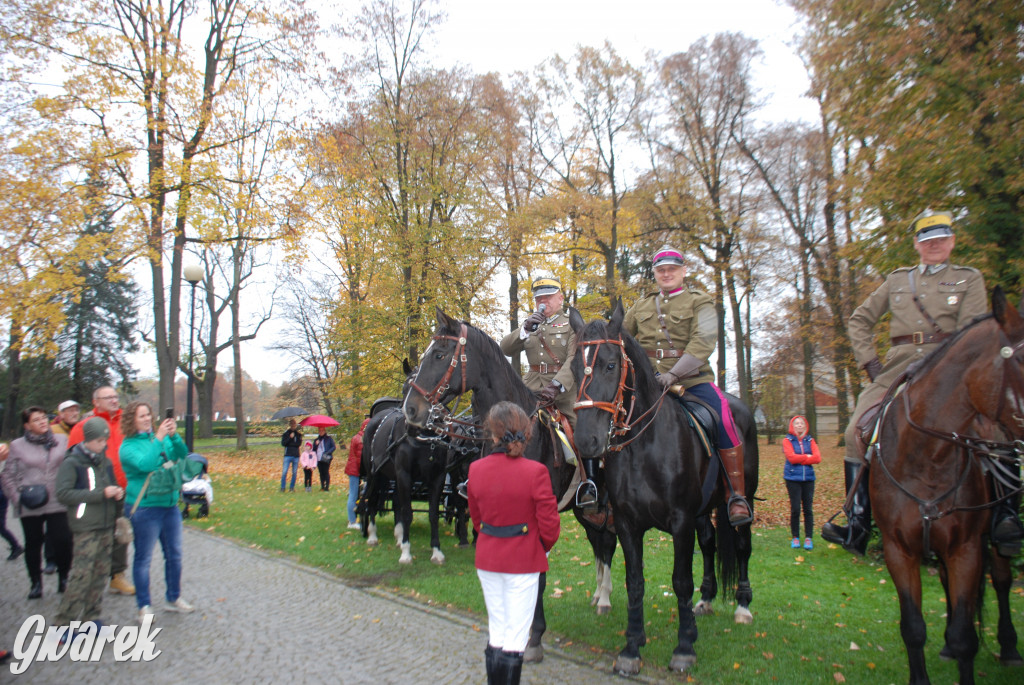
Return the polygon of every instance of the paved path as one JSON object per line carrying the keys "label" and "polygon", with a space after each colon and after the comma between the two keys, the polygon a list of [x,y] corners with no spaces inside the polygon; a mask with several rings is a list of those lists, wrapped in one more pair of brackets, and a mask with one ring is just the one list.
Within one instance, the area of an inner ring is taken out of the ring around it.
{"label": "paved path", "polygon": [[[486,626],[477,631],[467,618],[384,594],[350,587],[330,575],[186,527],[183,596],[198,608],[192,615],[177,615],[157,610],[155,627],[163,628],[154,641],[162,653],[150,663],[116,663],[108,645],[100,663],[76,663],[67,658],[55,663],[32,663],[23,675],[12,675],[9,664],[0,667],[0,682],[39,683],[97,682],[105,685],[196,682],[217,684],[274,682],[363,684],[482,683],[485,679],[482,650],[486,642]],[[21,625],[31,614],[42,614],[49,624],[58,607],[55,576],[44,576],[44,598],[29,602],[26,597],[29,588],[24,562],[3,562],[8,548],[0,546],[0,646],[12,650]],[[610,656],[591,665],[552,646],[550,637],[545,639],[546,657],[541,664],[524,666],[523,683],[580,685],[626,682],[610,673]],[[110,624],[132,624],[137,616],[134,598],[105,594],[103,616]],[[161,554],[156,550],[151,574],[154,603],[161,606],[164,592]],[[20,537],[20,523],[11,518],[7,526]],[[642,677],[631,682],[653,682]]]}

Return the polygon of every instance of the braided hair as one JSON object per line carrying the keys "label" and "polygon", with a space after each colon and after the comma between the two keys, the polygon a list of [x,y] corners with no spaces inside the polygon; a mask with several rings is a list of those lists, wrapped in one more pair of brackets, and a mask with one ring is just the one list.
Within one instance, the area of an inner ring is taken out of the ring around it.
{"label": "braided hair", "polygon": [[511,457],[518,457],[522,455],[526,444],[530,437],[532,425],[526,413],[517,405],[511,402],[504,401],[494,405],[485,418],[485,427],[495,444],[501,445],[507,455]]}

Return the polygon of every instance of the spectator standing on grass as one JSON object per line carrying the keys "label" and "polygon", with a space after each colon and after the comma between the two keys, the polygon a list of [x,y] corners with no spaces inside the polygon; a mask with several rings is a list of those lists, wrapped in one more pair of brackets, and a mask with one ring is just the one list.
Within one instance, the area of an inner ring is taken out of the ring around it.
{"label": "spectator standing on grass", "polygon": [[302,442],[302,434],[298,429],[295,419],[289,419],[289,429],[282,434],[281,445],[285,448],[280,488],[280,493],[285,491],[287,474],[290,466],[292,472],[290,486],[289,490],[293,492],[297,475],[297,471],[299,463],[300,449]]}
{"label": "spectator standing on grass", "polygon": [[547,554],[560,536],[560,520],[547,469],[541,463],[522,457],[531,432],[530,420],[519,406],[509,402],[500,402],[491,409],[485,420],[485,428],[498,451],[471,464],[467,492],[474,529],[478,534],[475,562],[488,613],[488,644],[484,652],[488,683],[518,684],[535,608],[540,573],[548,570]]}
{"label": "spectator standing on grass", "polygon": [[784,478],[790,502],[790,525],[792,537],[791,548],[800,548],[799,529],[801,507],[804,513],[805,535],[803,547],[808,550],[813,549],[813,512],[812,507],[815,485],[815,473],[813,465],[821,462],[821,455],[818,446],[809,433],[809,424],[804,416],[796,415],[790,420],[788,433],[783,442],[783,449],[786,461],[784,469]]}
{"label": "spectator standing on grass", "polygon": [[312,474],[317,465],[317,458],[315,453],[312,448],[312,442],[306,441],[305,448],[300,454],[299,461],[304,473],[304,488],[307,493],[311,493],[312,479]]}
{"label": "spectator standing on grass", "polygon": [[345,473],[348,477],[349,483],[349,489],[347,507],[348,529],[361,529],[355,515],[359,488],[361,455],[363,448],[363,435],[370,418],[365,418],[358,431],[353,437],[350,442],[348,455],[345,468]]}
{"label": "spectator standing on grass", "polygon": [[336,447],[335,441],[331,436],[327,434],[326,427],[320,426],[318,429],[319,433],[313,442],[313,450],[317,456],[317,463],[322,491],[329,491],[330,483],[330,467]]}

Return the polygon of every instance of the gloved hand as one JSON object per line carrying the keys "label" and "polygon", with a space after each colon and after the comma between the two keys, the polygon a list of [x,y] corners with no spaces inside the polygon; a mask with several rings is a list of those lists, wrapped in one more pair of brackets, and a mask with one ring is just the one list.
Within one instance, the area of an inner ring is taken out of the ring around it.
{"label": "gloved hand", "polygon": [[871,381],[873,382],[877,376],[882,372],[882,365],[878,358],[875,357],[864,365],[864,369],[867,373]]}
{"label": "gloved hand", "polygon": [[524,321],[523,328],[527,331],[534,331],[547,319],[543,312],[537,311],[532,314]]}
{"label": "gloved hand", "polygon": [[670,372],[659,373],[656,377],[659,382],[663,388],[668,388],[678,382],[678,379]]}
{"label": "gloved hand", "polygon": [[555,382],[551,382],[544,388],[538,394],[539,403],[542,405],[552,404],[560,391],[559,387]]}

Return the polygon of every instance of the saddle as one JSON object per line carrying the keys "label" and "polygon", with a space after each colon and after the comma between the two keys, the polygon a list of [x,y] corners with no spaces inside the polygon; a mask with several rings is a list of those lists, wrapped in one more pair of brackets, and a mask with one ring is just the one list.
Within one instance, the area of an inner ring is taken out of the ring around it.
{"label": "saddle", "polygon": [[721,419],[719,413],[707,403],[692,395],[688,396],[684,395],[678,399],[686,414],[689,422],[705,450],[705,456],[710,457],[718,448],[717,439]]}
{"label": "saddle", "polygon": [[894,380],[881,400],[867,408],[858,420],[855,429],[856,442],[855,446],[859,457],[865,457],[869,449],[877,442],[879,422],[884,415],[887,407],[900,393],[916,366],[916,363]]}

